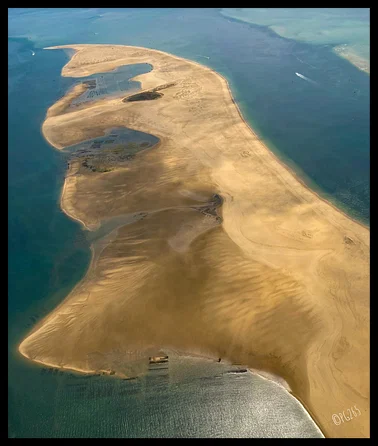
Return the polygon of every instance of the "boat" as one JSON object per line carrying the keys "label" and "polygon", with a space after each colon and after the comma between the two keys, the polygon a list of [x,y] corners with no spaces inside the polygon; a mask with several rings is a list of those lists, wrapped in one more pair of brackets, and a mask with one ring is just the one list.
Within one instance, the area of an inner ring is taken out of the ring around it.
{"label": "boat", "polygon": [[164,356],[155,356],[149,357],[149,363],[151,364],[155,364],[164,363],[168,362],[168,356],[166,355]]}

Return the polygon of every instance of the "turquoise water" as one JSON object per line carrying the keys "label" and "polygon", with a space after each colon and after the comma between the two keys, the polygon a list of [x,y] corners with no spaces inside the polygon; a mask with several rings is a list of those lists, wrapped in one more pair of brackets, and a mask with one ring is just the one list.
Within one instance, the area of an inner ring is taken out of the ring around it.
{"label": "turquoise water", "polygon": [[[90,260],[89,241],[79,225],[66,217],[59,208],[59,200],[66,164],[60,153],[52,149],[43,138],[40,130],[47,109],[78,80],[60,77],[60,71],[69,58],[63,51],[42,51],[43,46],[73,43],[113,43],[155,47],[206,64],[226,76],[243,113],[267,144],[284,160],[300,173],[312,186],[356,218],[368,223],[370,203],[369,176],[369,77],[326,47],[286,40],[268,29],[226,20],[217,10],[162,10],[39,9],[9,11],[9,35],[19,37],[8,39],[8,171],[9,175],[8,234],[9,293],[8,298],[9,344],[8,350],[9,406],[8,429],[11,437],[134,436],[217,436],[317,436],[318,432],[301,408],[289,395],[258,377],[217,374],[209,364],[178,364],[168,369],[168,376],[161,381],[169,392],[161,393],[152,375],[140,381],[119,381],[104,377],[88,378],[65,374],[41,374],[41,368],[19,356],[17,346],[34,324],[60,302],[85,273]],[[311,83],[296,76],[297,71],[317,83]],[[281,405],[286,410],[286,418],[279,413]],[[175,376],[180,375],[178,386]]]}
{"label": "turquoise water", "polygon": [[267,26],[281,36],[303,42],[314,44],[332,45],[338,48],[343,46],[343,50],[351,51],[362,58],[370,67],[370,8],[223,8],[221,12],[224,16],[263,26]]}
{"label": "turquoise water", "polygon": [[[370,215],[370,77],[334,53],[330,45],[310,44],[281,37],[267,27],[255,26],[226,19],[219,10],[207,9],[97,9],[39,10],[11,16],[9,20],[9,34],[31,38],[37,47],[71,43],[103,43],[126,44],[156,48],[206,64],[226,76],[243,113],[259,135],[279,157],[299,173],[311,187],[355,218],[369,225]],[[317,83],[313,84],[295,76],[296,71]],[[321,22],[323,11],[317,15],[313,10],[313,21]],[[357,10],[356,21],[361,15]]]}

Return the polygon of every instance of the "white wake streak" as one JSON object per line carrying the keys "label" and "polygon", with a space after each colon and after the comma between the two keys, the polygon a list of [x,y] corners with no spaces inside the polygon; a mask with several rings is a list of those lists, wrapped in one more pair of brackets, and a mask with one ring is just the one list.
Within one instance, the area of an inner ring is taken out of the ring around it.
{"label": "white wake streak", "polygon": [[302,79],[303,79],[315,85],[318,85],[317,82],[314,81],[299,73],[295,72],[296,75]]}

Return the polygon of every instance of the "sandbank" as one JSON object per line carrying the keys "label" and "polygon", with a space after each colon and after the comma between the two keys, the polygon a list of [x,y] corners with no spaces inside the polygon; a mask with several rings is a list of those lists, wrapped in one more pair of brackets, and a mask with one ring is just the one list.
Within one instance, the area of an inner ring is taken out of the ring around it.
{"label": "sandbank", "polygon": [[[170,83],[158,100],[126,102],[121,98],[112,98],[70,111],[65,97],[48,112],[42,130],[47,140],[58,149],[104,134],[107,129],[120,126],[153,134],[161,140],[158,148],[140,152],[131,160],[108,172],[89,172],[78,160],[66,180],[61,202],[63,210],[89,228],[95,229],[106,219],[142,212],[140,218],[115,230],[90,267],[86,276],[61,304],[39,324],[20,345],[20,352],[31,359],[59,367],[69,364],[81,370],[112,370],[130,376],[144,369],[139,359],[151,356],[164,347],[190,352],[199,350],[278,375],[287,382],[293,393],[308,409],[327,437],[369,437],[369,262],[370,252],[369,229],[354,221],[314,193],[274,156],[244,121],[224,78],[207,67],[157,50],[119,45],[68,45],[54,48],[73,48],[76,52],[61,72],[63,76],[79,77],[112,70],[125,64],[150,63],[154,70],[136,77],[145,91]],[[336,426],[331,417],[355,406],[360,409],[362,415]],[[212,210],[215,193],[223,198],[222,207]]]}

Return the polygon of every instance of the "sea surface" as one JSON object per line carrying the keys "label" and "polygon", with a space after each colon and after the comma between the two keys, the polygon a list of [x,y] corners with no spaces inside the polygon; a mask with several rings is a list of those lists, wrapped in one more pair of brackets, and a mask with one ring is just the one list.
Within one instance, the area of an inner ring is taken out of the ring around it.
{"label": "sea surface", "polygon": [[166,370],[152,371],[143,379],[122,381],[109,377],[87,377],[60,372],[47,372],[19,355],[17,347],[33,325],[56,306],[85,274],[90,261],[89,239],[79,224],[69,219],[58,207],[66,166],[65,158],[44,140],[40,130],[47,109],[79,80],[60,77],[61,69],[68,60],[68,54],[62,50],[46,51],[42,47],[73,43],[106,43],[136,45],[160,49],[197,61],[217,70],[228,79],[234,96],[247,120],[269,147],[316,191],[353,217],[368,225],[370,212],[369,163],[369,111],[370,77],[334,53],[330,47],[283,38],[268,28],[229,20],[216,9],[77,9],[52,9],[9,9],[8,68],[8,257],[9,271],[8,304],[9,341],[8,352],[8,433],[10,437],[141,437],[226,436],[230,437],[289,436],[320,436],[319,432],[299,403],[277,385],[249,373],[229,374],[228,365],[190,358],[173,359]]}
{"label": "sea surface", "polygon": [[220,12],[226,17],[235,19],[258,25],[267,26],[281,36],[303,42],[321,45],[330,45],[337,51],[348,52],[359,56],[370,70],[370,8],[224,8]]}

